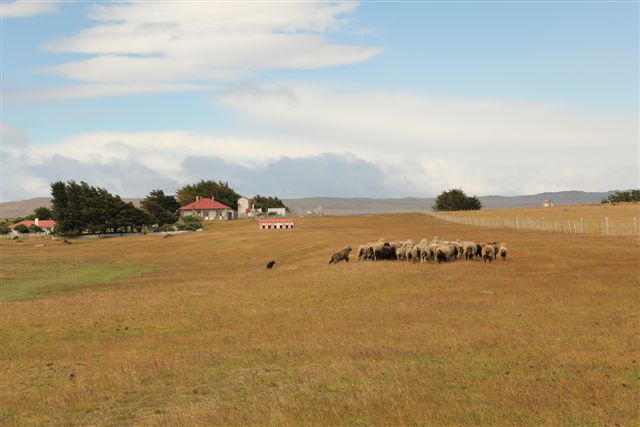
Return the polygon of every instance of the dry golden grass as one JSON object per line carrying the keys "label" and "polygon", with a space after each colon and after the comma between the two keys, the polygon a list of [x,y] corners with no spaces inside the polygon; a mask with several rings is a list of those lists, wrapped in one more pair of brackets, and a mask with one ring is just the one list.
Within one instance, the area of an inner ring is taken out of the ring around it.
{"label": "dry golden grass", "polygon": [[483,209],[479,211],[467,211],[445,212],[443,214],[469,219],[486,219],[490,225],[503,225],[513,228],[517,217],[520,227],[525,228],[528,219],[532,220],[534,229],[542,229],[540,221],[546,221],[548,225],[544,229],[557,231],[572,232],[581,225],[579,220],[583,219],[582,232],[589,234],[605,234],[605,217],[609,223],[609,234],[616,235],[638,235],[640,226],[640,203],[622,203],[620,204],[581,205],[556,206],[547,208],[543,207],[500,209]]}
{"label": "dry golden grass", "polygon": [[[461,226],[418,214],[299,219],[296,231],[259,231],[251,220],[217,224],[204,232],[164,238],[140,237],[87,241],[66,245],[53,241],[43,248],[1,241],[2,289],[55,264],[57,269],[109,264],[114,268],[142,267],[142,275],[101,283],[86,282],[77,287],[51,288],[39,298],[1,303],[1,422],[6,425],[45,424],[70,425],[397,425],[637,425],[640,420],[638,402],[640,386],[639,297],[639,246],[636,238],[556,234]],[[328,265],[330,254],[347,243],[354,245],[382,237],[390,239],[433,237],[505,241],[510,245],[509,261],[484,264],[480,261],[424,265],[388,262]],[[278,263],[271,272],[263,267],[272,258]]]}

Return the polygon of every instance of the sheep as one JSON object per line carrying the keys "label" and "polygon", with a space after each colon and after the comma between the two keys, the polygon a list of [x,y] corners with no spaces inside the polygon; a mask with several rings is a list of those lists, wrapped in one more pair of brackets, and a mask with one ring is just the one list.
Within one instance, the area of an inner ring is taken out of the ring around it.
{"label": "sheep", "polygon": [[339,252],[334,253],[331,258],[329,264],[337,263],[343,260],[347,262],[349,261],[349,253],[351,252],[352,248],[348,245],[347,245]]}
{"label": "sheep", "polygon": [[490,262],[495,259],[495,249],[493,245],[489,244],[488,244],[483,247],[482,252],[482,258],[485,263],[488,261]]}
{"label": "sheep", "polygon": [[453,246],[449,244],[441,244],[436,247],[435,254],[435,258],[439,264],[442,261],[446,262],[450,261],[454,259],[456,254],[455,250]]}
{"label": "sheep", "polygon": [[276,263],[276,262],[272,260],[273,261],[268,262],[266,266],[266,269],[270,269],[269,270],[273,268]]}
{"label": "sheep", "polygon": [[495,242],[488,243],[493,246],[494,250],[494,260],[496,260],[498,255],[499,249],[499,248],[496,242]]}
{"label": "sheep", "polygon": [[476,243],[476,257],[481,257],[482,249],[484,245],[484,244],[477,242]]}
{"label": "sheep", "polygon": [[358,249],[357,256],[357,261],[362,261],[366,259],[367,252],[369,248],[369,245],[360,245]]}
{"label": "sheep", "polygon": [[392,246],[388,243],[386,243],[381,247],[379,258],[385,260],[393,260],[397,259],[396,252],[396,248]]}
{"label": "sheep", "polygon": [[418,246],[414,246],[409,249],[407,249],[406,254],[406,258],[408,262],[415,262],[419,260],[419,250]]}
{"label": "sheep", "polygon": [[503,261],[506,261],[508,251],[506,245],[506,243],[501,243],[498,251],[500,256]]}
{"label": "sheep", "polygon": [[469,241],[463,241],[462,243],[463,253],[466,261],[467,260],[472,260],[476,254],[477,248],[476,243]]}
{"label": "sheep", "polygon": [[423,263],[431,259],[434,259],[434,253],[433,249],[429,246],[428,246],[423,250],[421,251],[420,255],[420,259],[421,263]]}
{"label": "sheep", "polygon": [[415,247],[417,249],[416,254],[416,260],[419,260],[418,259],[422,262],[424,262],[431,258],[431,251],[429,248],[429,243],[426,239],[422,239]]}
{"label": "sheep", "polygon": [[396,254],[397,260],[399,260],[401,261],[406,259],[406,251],[407,251],[405,247],[402,246],[396,249]]}

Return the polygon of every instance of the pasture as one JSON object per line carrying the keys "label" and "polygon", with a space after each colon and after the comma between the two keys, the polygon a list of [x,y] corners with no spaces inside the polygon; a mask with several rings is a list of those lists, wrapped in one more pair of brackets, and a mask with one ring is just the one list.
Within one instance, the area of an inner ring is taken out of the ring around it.
{"label": "pasture", "polygon": [[[637,237],[579,235],[467,226],[445,222],[419,214],[350,217],[300,218],[296,230],[260,231],[253,220],[217,223],[203,232],[178,235],[169,238],[147,237],[78,241],[70,245],[52,241],[45,246],[1,240],[1,421],[5,425],[438,425],[636,425],[640,422],[638,398],[640,391],[640,248]],[[421,240],[435,235],[452,239],[507,242],[510,250],[507,262],[454,261],[449,263],[355,262],[328,265],[330,255],[348,243],[353,246],[380,238]],[[264,267],[273,258],[277,263],[272,271]]]}

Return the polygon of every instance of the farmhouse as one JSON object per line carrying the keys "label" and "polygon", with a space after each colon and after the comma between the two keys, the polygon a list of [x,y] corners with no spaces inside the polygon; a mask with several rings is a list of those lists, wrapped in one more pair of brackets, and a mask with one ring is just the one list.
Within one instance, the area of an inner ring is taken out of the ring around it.
{"label": "farmhouse", "polygon": [[293,229],[295,224],[294,218],[269,218],[267,219],[258,219],[259,227],[261,230],[268,229]]}
{"label": "farmhouse", "polygon": [[553,207],[554,205],[554,201],[550,199],[548,199],[543,201],[543,207]]}
{"label": "farmhouse", "polygon": [[34,221],[28,220],[24,220],[10,226],[11,229],[16,229],[14,228],[21,224],[28,228],[33,225],[40,227],[44,233],[50,234],[53,230],[57,224],[57,222],[53,220],[39,220],[37,217]]}
{"label": "farmhouse", "polygon": [[180,217],[195,216],[203,220],[229,220],[234,218],[234,212],[232,208],[216,201],[211,198],[202,198],[198,196],[195,201],[185,206],[180,209]]}

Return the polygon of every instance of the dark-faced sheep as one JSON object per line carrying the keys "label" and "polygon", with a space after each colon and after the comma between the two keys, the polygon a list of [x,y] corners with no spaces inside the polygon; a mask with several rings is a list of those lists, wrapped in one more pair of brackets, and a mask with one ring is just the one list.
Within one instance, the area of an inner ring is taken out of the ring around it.
{"label": "dark-faced sheep", "polygon": [[352,248],[348,245],[347,245],[339,252],[337,252],[333,254],[329,263],[330,264],[334,264],[339,262],[343,260],[347,262],[349,261],[349,253],[351,252]]}
{"label": "dark-faced sheep", "polygon": [[488,261],[490,262],[495,259],[495,249],[493,245],[492,244],[488,244],[483,247],[482,252],[482,258],[485,263]]}

